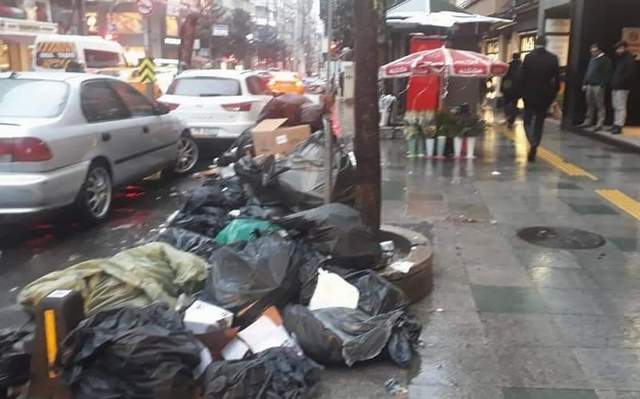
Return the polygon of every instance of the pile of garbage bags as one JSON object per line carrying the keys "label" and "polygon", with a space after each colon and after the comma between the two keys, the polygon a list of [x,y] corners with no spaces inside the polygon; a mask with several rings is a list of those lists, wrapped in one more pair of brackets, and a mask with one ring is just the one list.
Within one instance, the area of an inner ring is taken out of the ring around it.
{"label": "pile of garbage bags", "polygon": [[[77,398],[189,398],[198,393],[206,399],[267,398],[305,398],[310,396],[324,366],[354,364],[377,358],[389,359],[401,367],[408,367],[419,340],[421,325],[406,312],[409,302],[403,292],[376,272],[383,259],[379,240],[352,206],[356,175],[348,156],[338,146],[332,167],[337,178],[333,191],[337,203],[322,205],[324,182],[323,132],[313,135],[285,157],[247,155],[250,142],[244,134],[227,154],[227,165],[191,192],[179,211],[170,217],[161,233],[151,236],[147,244],[124,251],[108,259],[93,259],[44,276],[25,287],[19,294],[19,302],[31,310],[55,290],[72,290],[81,293],[87,317],[67,336],[61,346],[57,362],[63,382]],[[265,117],[301,111],[309,103],[286,97],[284,104],[272,103]],[[15,341],[0,334],[0,345],[10,345]],[[0,357],[0,371],[6,358]],[[18,371],[15,378],[26,375]]]}

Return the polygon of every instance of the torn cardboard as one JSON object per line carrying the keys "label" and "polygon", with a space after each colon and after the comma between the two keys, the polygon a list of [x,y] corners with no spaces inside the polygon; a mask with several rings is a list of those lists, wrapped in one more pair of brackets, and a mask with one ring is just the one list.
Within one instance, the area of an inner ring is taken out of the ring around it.
{"label": "torn cardboard", "polygon": [[252,136],[255,154],[256,156],[263,155],[282,155],[287,154],[295,148],[299,143],[303,142],[309,138],[311,134],[311,129],[309,125],[301,125],[286,127],[281,126],[288,120],[285,117],[280,119],[266,119],[261,122],[252,129]]}

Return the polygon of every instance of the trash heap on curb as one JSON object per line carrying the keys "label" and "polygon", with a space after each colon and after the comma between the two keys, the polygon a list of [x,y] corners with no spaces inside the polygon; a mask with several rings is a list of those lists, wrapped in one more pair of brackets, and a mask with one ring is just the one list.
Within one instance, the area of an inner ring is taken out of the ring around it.
{"label": "trash heap on curb", "polygon": [[[62,340],[53,368],[74,398],[222,398],[309,398],[324,366],[351,365],[380,357],[389,359],[401,367],[408,367],[422,327],[405,311],[410,303],[403,292],[374,271],[384,262],[380,242],[352,207],[355,169],[340,146],[334,155],[335,203],[322,206],[323,132],[312,135],[287,151],[251,155],[252,136],[243,135],[227,154],[227,162],[205,178],[201,186],[192,191],[180,211],[168,220],[168,226],[145,245],[127,250],[107,259],[94,259],[45,276],[26,286],[19,295],[19,302],[33,311],[43,299],[62,292],[77,291],[83,299],[86,317]],[[25,335],[0,333],[0,386],[30,374],[28,361],[3,347],[13,348]],[[270,132],[274,143],[287,141],[287,131]],[[14,362],[20,370],[3,371],[5,362]],[[270,152],[263,137],[262,151]],[[229,156],[246,150],[246,156]]]}

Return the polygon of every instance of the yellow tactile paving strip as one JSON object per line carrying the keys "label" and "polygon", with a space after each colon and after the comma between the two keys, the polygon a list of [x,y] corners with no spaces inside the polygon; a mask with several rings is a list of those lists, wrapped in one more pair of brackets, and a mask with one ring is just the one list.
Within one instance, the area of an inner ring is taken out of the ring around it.
{"label": "yellow tactile paving strip", "polygon": [[[538,157],[552,165],[553,167],[570,176],[575,177],[586,177],[594,181],[598,181],[597,177],[576,165],[568,162],[553,152],[543,147],[539,147],[538,152]],[[509,140],[516,141],[515,133],[508,131],[503,131],[504,134]]]}
{"label": "yellow tactile paving strip", "polygon": [[604,198],[612,204],[619,208],[636,219],[640,221],[640,203],[622,192],[618,190],[612,189],[601,189],[596,191],[600,196]]}
{"label": "yellow tactile paving strip", "polygon": [[575,177],[586,177],[597,182],[598,178],[597,177],[583,169],[578,166],[566,161],[562,158],[556,154],[546,148],[540,147],[538,150],[538,157],[542,159],[550,164],[557,169],[570,176]]}

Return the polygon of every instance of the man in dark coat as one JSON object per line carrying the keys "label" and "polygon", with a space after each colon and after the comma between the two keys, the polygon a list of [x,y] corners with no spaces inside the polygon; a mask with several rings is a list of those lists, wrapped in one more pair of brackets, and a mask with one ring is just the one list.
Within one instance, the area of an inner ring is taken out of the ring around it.
{"label": "man in dark coat", "polygon": [[627,118],[627,106],[629,94],[634,86],[637,75],[637,67],[635,58],[627,51],[628,45],[626,41],[622,41],[616,44],[616,62],[614,72],[611,80],[612,96],[612,104],[614,111],[614,123],[611,130],[612,134],[621,134]]}
{"label": "man in dark coat", "polygon": [[517,106],[518,102],[521,97],[521,91],[519,86],[521,69],[522,65],[521,58],[519,53],[514,53],[507,73],[502,80],[501,89],[503,96],[506,116],[509,129],[513,128],[518,111]]}
{"label": "man in dark coat", "polygon": [[549,108],[555,99],[560,87],[560,71],[558,57],[546,50],[546,39],[542,37],[537,37],[535,49],[525,57],[522,68],[521,79],[522,94],[525,106],[524,115],[524,125],[530,147],[528,160],[532,162],[536,161],[537,150],[542,138],[544,124]]}

